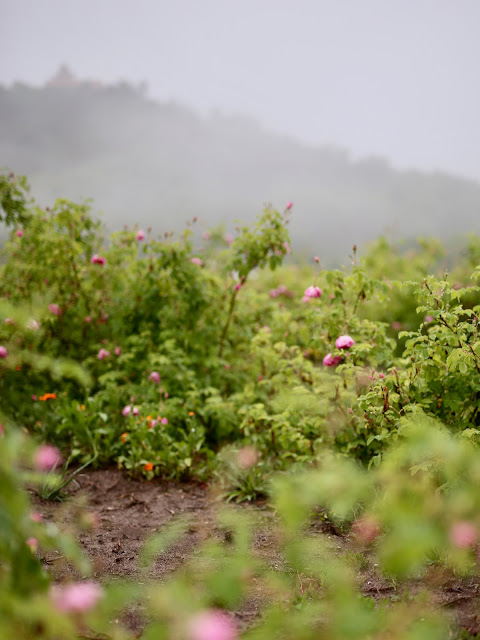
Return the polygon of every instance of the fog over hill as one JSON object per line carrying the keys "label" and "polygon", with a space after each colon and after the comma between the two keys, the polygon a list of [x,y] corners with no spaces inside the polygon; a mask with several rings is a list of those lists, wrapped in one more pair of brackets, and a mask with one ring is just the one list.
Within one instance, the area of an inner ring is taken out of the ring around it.
{"label": "fog over hill", "polygon": [[94,198],[94,210],[103,212],[102,219],[110,230],[126,225],[152,226],[157,233],[172,229],[180,230],[191,217],[198,216],[201,230],[223,222],[228,230],[233,230],[234,220],[251,221],[266,202],[282,209],[288,200],[295,203],[291,232],[294,249],[343,260],[353,243],[361,244],[383,233],[397,238],[431,234],[446,239],[473,231],[480,233],[480,183],[445,174],[394,170],[385,159],[374,157],[353,161],[347,150],[331,147],[309,146],[270,131],[248,117],[233,117],[215,113],[205,118],[180,104],[151,102],[141,88],[125,84],[108,87],[79,82],[70,86],[32,87],[20,84],[0,88],[0,165],[29,176],[33,194],[43,206],[52,203],[58,196],[71,199]]}

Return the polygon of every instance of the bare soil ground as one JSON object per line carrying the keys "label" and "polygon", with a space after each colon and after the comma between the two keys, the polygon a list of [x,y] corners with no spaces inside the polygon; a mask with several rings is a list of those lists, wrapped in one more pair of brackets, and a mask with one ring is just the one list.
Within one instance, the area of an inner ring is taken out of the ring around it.
{"label": "bare soil ground", "polygon": [[[138,572],[137,559],[144,541],[179,515],[192,515],[192,523],[187,532],[168,552],[160,556],[152,569],[152,576],[160,580],[180,567],[209,536],[225,535],[217,529],[215,515],[218,508],[218,501],[206,485],[137,480],[128,477],[116,470],[95,470],[80,474],[68,489],[68,496],[73,502],[86,500],[95,525],[91,531],[79,534],[79,541],[94,566],[94,577],[100,581],[117,576],[134,580]],[[452,576],[437,575],[438,586],[429,583],[429,590],[433,595],[433,606],[447,610],[460,630],[458,637],[480,637],[480,612],[479,603],[480,577],[463,579]],[[409,596],[415,598],[425,585],[413,582],[402,585],[394,584],[380,575],[373,560],[367,554],[358,578],[360,588],[365,595],[381,600],[402,597],[407,589]],[[278,549],[275,537],[275,516],[265,503],[237,507],[261,511],[261,528],[254,533],[254,551],[278,571],[287,570]],[[359,552],[351,539],[343,535],[326,522],[318,519],[310,527],[310,535],[329,536],[340,552]],[[43,501],[33,496],[35,507],[45,520],[56,519],[67,523],[72,513],[68,500],[64,503]],[[76,576],[74,569],[62,560],[59,554],[49,552],[41,559],[56,581]],[[261,594],[257,597],[250,599],[235,615],[240,628],[246,628],[252,624],[260,613],[263,602]],[[136,637],[140,637],[145,621],[142,611],[132,610],[126,616],[125,622]]]}

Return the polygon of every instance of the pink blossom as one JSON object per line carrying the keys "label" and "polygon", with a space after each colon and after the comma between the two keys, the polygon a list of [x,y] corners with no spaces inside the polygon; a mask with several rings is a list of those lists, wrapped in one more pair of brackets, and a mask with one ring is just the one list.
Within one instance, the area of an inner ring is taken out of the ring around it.
{"label": "pink blossom", "polygon": [[429,323],[433,321],[434,319],[432,315],[427,315],[426,317],[425,315],[424,321],[425,323]]}
{"label": "pink blossom", "polygon": [[138,407],[133,407],[132,412],[133,415],[135,416],[139,415],[139,411]]}
{"label": "pink blossom", "polygon": [[167,425],[168,423],[168,419],[165,417],[163,417],[160,422],[162,423],[160,424]]}
{"label": "pink blossom", "polygon": [[53,303],[48,306],[50,312],[55,315],[60,316],[61,314],[61,310],[58,304]]}
{"label": "pink blossom", "polygon": [[324,358],[323,361],[323,365],[328,367],[335,366],[340,363],[343,359],[341,356],[333,356],[332,353],[328,353]]}
{"label": "pink blossom", "polygon": [[38,550],[38,540],[34,537],[29,537],[26,541],[26,545],[29,547],[33,554],[34,553]]}
{"label": "pink blossom", "polygon": [[145,232],[141,229],[137,231],[136,237],[137,241],[141,242],[142,241],[144,240],[145,236]]}
{"label": "pink blossom", "polygon": [[211,239],[211,233],[208,231],[204,231],[202,234],[202,238],[207,241]]}
{"label": "pink blossom", "polygon": [[394,330],[400,330],[402,325],[401,324],[400,322],[396,321],[394,321],[391,325]]}
{"label": "pink blossom", "polygon": [[234,241],[234,236],[230,233],[226,233],[224,236],[224,241],[229,245],[231,245]]}
{"label": "pink blossom", "polygon": [[20,238],[24,236],[23,230],[19,229],[16,232],[16,236]]}
{"label": "pink blossom", "polygon": [[37,395],[33,394],[31,397],[32,401],[35,401],[33,402],[37,401],[38,397],[37,399]]}
{"label": "pink blossom", "polygon": [[315,263],[319,263],[320,261],[319,257],[317,256],[315,256],[314,259]]}
{"label": "pink blossom", "polygon": [[110,356],[111,355],[109,351],[103,348],[102,347],[99,351],[97,356],[99,360],[102,360]]}
{"label": "pink blossom", "polygon": [[317,298],[321,296],[322,294],[322,290],[320,287],[314,286],[312,285],[305,290],[304,295],[302,299],[302,301],[306,302],[310,300],[312,298]]}
{"label": "pink blossom", "polygon": [[121,347],[116,347],[114,351],[114,352],[116,356],[120,356],[122,354],[122,350]]}
{"label": "pink blossom", "polygon": [[384,373],[380,372],[378,375],[379,378],[382,379],[385,377]]}
{"label": "pink blossom", "polygon": [[33,522],[37,523],[41,522],[43,517],[41,513],[37,512],[33,512],[31,513],[30,514],[30,518]]}
{"label": "pink blossom", "polygon": [[92,322],[91,321],[91,317],[90,316],[86,316],[85,318],[85,322],[88,323]]}
{"label": "pink blossom", "polygon": [[57,610],[67,613],[80,613],[92,610],[103,596],[103,592],[101,588],[97,583],[91,582],[86,582],[82,583],[75,583],[63,586],[56,585],[51,588],[50,595],[52,602]]}
{"label": "pink blossom", "polygon": [[106,258],[97,254],[94,254],[91,259],[91,263],[94,264],[99,264],[104,265],[106,262]]}
{"label": "pink blossom", "polygon": [[241,283],[236,283],[234,286],[234,290],[237,291],[239,291],[241,289],[242,285]]}
{"label": "pink blossom", "polygon": [[191,263],[197,266],[201,266],[203,265],[203,261],[200,258],[196,257],[192,257],[190,261]]}
{"label": "pink blossom", "polygon": [[367,544],[371,542],[377,537],[380,532],[380,526],[378,522],[373,518],[368,516],[364,516],[353,522],[352,529],[356,537],[363,543]]}
{"label": "pink blossom", "polygon": [[346,335],[340,335],[336,340],[335,344],[336,348],[341,349],[347,349],[354,345],[356,343],[355,342],[350,336]]}
{"label": "pink blossom", "polygon": [[4,346],[0,346],[0,358],[6,358],[8,354],[8,350]]}
{"label": "pink blossom", "polygon": [[124,416],[128,416],[131,412],[132,408],[131,405],[126,405],[122,410],[122,415]]}
{"label": "pink blossom", "polygon": [[161,383],[160,382],[160,374],[156,371],[152,371],[148,377],[149,380],[151,380],[157,384]]}
{"label": "pink blossom", "polygon": [[294,202],[290,201],[286,203],[285,208],[286,210],[290,210],[293,206],[293,203]]}
{"label": "pink blossom", "polygon": [[462,548],[468,548],[474,545],[477,538],[477,533],[475,525],[473,523],[466,521],[460,521],[453,524],[450,530],[450,540],[455,547]]}
{"label": "pink blossom", "polygon": [[207,610],[196,615],[191,619],[189,627],[189,640],[235,640],[238,636],[234,622],[224,613],[218,610]]}
{"label": "pink blossom", "polygon": [[269,293],[270,297],[274,298],[277,297],[278,297],[279,293],[277,289],[271,289]]}
{"label": "pink blossom", "polygon": [[34,465],[37,470],[42,471],[50,471],[52,470],[61,463],[61,456],[60,452],[55,446],[44,444],[39,446],[34,455]]}

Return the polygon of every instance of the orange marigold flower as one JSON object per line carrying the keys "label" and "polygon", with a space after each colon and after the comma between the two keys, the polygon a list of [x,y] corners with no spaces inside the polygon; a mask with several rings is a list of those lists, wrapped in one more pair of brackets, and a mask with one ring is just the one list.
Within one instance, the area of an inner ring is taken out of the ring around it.
{"label": "orange marigold flower", "polygon": [[122,443],[125,443],[127,439],[128,435],[128,432],[126,432],[121,435],[121,439]]}
{"label": "orange marigold flower", "polygon": [[57,397],[56,393],[47,393],[42,396],[39,397],[39,400],[44,401],[51,399],[56,399]]}
{"label": "orange marigold flower", "polygon": [[147,463],[145,463],[143,467],[145,471],[152,471],[154,467],[153,463],[149,462]]}
{"label": "orange marigold flower", "polygon": [[194,416],[195,414],[195,412],[191,411],[190,411],[188,415],[190,416]]}

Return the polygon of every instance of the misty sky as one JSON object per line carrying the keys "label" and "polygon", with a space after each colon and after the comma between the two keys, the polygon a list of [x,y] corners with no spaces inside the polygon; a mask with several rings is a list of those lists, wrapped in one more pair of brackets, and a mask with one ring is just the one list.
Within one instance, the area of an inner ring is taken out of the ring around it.
{"label": "misty sky", "polygon": [[478,73],[480,58],[480,0],[0,0],[0,84],[8,85],[17,80],[41,86],[64,61],[81,78],[97,79],[111,83],[123,80],[148,83],[148,96],[162,101],[175,100],[207,114],[216,108],[226,113],[243,113],[253,116],[270,129],[292,135],[309,143],[331,143],[351,149],[356,156],[374,154],[388,157],[395,166],[445,170],[480,179],[480,83]]}

